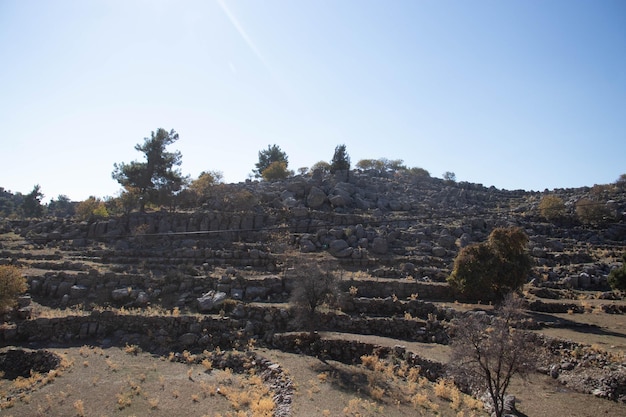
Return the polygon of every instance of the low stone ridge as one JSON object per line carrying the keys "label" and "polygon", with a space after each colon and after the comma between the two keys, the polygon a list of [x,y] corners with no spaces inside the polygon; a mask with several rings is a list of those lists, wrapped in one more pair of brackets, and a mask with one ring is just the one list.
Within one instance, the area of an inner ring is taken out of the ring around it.
{"label": "low stone ridge", "polygon": [[36,350],[36,351],[20,349],[9,349],[0,353],[0,370],[3,378],[12,380],[21,377],[26,378],[30,377],[32,373],[39,373],[44,374],[57,368],[61,364],[61,359],[58,355],[46,350]]}

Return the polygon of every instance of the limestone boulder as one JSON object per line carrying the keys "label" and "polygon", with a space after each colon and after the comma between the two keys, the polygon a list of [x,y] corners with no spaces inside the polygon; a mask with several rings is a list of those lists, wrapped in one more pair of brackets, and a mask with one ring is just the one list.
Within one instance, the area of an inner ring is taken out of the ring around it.
{"label": "limestone boulder", "polygon": [[310,191],[306,199],[307,206],[313,209],[318,209],[322,207],[327,199],[326,193],[318,187],[313,186]]}
{"label": "limestone boulder", "polygon": [[198,298],[197,297],[198,307],[199,312],[208,312],[216,309],[223,305],[228,295],[224,292],[216,291],[211,291]]}

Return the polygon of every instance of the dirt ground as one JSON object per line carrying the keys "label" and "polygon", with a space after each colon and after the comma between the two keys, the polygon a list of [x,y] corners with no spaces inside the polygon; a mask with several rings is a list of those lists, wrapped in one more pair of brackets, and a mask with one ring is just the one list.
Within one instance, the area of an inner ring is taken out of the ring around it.
{"label": "dirt ground", "polygon": [[[204,416],[215,417],[264,415],[249,397],[256,388],[253,374],[239,375],[215,369],[208,371],[204,365],[175,362],[143,352],[135,353],[116,347],[104,349],[85,346],[48,349],[64,358],[65,368],[47,384],[39,383],[19,393],[15,387],[15,381],[1,380],[0,389],[4,400],[13,396],[12,404],[0,410],[0,416]],[[295,390],[292,402],[292,416],[387,416],[392,417],[426,415],[454,416],[487,415],[483,412],[465,407],[458,408],[449,401],[434,394],[432,384],[419,389],[428,399],[421,406],[408,403],[398,404],[386,393],[376,400],[356,379],[362,369],[311,357],[262,348],[254,348],[257,354],[279,364],[293,382]],[[584,394],[573,392],[546,376],[536,374],[528,381],[516,380],[510,390],[518,399],[518,410],[525,416],[552,416],[556,414],[577,417],[589,417],[626,415],[626,406]],[[356,336],[360,340],[386,345],[402,344],[428,358],[441,360],[446,357],[446,347],[407,343],[378,337]],[[326,334],[325,337],[347,337],[343,334]],[[265,398],[271,398],[272,394],[265,392]]]}

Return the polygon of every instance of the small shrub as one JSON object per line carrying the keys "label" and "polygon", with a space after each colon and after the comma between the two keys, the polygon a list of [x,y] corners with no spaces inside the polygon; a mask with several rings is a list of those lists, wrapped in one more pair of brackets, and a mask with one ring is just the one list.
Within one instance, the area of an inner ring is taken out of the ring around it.
{"label": "small shrub", "polygon": [[612,289],[617,290],[626,290],[626,252],[622,258],[622,264],[621,268],[613,269],[609,274],[608,278],[608,282]]}
{"label": "small shrub", "polygon": [[212,361],[207,358],[204,358],[201,363],[207,372],[208,371],[212,370]]}
{"label": "small shrub", "polygon": [[130,345],[126,344],[124,348],[124,352],[128,354],[137,355],[142,350],[136,345]]}
{"label": "small shrub", "polygon": [[76,400],[73,404],[74,408],[76,411],[76,415],[80,417],[86,416],[85,415],[85,413],[83,401],[79,399],[80,400]]}
{"label": "small shrub", "polygon": [[118,409],[122,410],[126,408],[131,406],[132,402],[132,400],[131,396],[127,393],[117,393],[116,396]]}
{"label": "small shrub", "polygon": [[158,398],[150,398],[149,397],[148,402],[150,409],[154,410],[158,408],[159,400]]}

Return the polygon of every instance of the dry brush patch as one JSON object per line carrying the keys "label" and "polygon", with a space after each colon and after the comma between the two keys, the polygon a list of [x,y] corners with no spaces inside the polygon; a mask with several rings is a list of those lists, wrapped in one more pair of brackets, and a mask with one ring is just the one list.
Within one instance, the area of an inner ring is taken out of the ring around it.
{"label": "dry brush patch", "polygon": [[[62,367],[45,375],[35,374],[28,378],[19,378],[14,381],[0,380],[0,391],[2,408],[16,415],[51,416],[125,415],[180,416],[220,415],[224,416],[235,415],[260,417],[271,416],[276,408],[273,393],[264,377],[254,368],[254,356],[240,360],[248,368],[236,374],[230,369],[208,369],[202,362],[204,354],[196,354],[196,363],[185,359],[171,361],[127,348],[114,348],[102,349],[83,346],[79,348],[51,349],[66,358]],[[74,360],[82,362],[89,358],[89,366],[74,366]],[[226,357],[230,352],[221,352]]]}
{"label": "dry brush patch", "polygon": [[419,367],[411,366],[395,358],[382,358],[373,354],[361,356],[361,364],[348,365],[332,361],[314,364],[313,371],[318,372],[316,380],[309,380],[306,386],[308,399],[314,402],[321,395],[326,395],[323,385],[331,385],[342,392],[349,393],[353,396],[341,410],[344,416],[406,415],[423,415],[466,416],[482,414],[482,403],[458,390],[451,381],[443,380],[434,384],[421,375]]}

